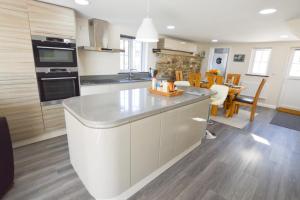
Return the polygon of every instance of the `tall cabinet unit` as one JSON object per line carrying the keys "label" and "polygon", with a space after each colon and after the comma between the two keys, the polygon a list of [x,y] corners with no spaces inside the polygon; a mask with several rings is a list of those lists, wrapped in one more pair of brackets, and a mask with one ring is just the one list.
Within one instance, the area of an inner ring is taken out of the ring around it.
{"label": "tall cabinet unit", "polygon": [[25,1],[19,0],[15,1],[1,0],[0,3],[0,115],[7,117],[8,122],[13,141],[17,141],[35,136],[43,132],[44,128],[37,84],[33,56],[29,24]]}
{"label": "tall cabinet unit", "polygon": [[16,142],[38,136],[48,132],[56,131],[65,127],[63,110],[61,105],[41,107],[40,102],[31,40],[31,35],[39,35],[62,38],[75,38],[75,12],[71,9],[53,5],[33,0],[0,0],[0,116],[4,116],[7,118],[13,142]]}
{"label": "tall cabinet unit", "polygon": [[76,29],[75,14],[74,10],[67,8],[49,4],[32,0],[27,0],[28,7],[31,32],[32,35],[40,35],[54,37],[59,37],[72,39],[76,39]]}

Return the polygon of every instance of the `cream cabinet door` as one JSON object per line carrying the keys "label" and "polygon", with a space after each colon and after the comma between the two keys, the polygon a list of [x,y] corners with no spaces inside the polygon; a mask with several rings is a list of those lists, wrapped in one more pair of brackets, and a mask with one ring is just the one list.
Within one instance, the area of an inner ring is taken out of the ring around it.
{"label": "cream cabinet door", "polygon": [[161,115],[156,115],[132,123],[131,126],[131,186],[144,178],[159,167],[159,149],[161,129]]}
{"label": "cream cabinet door", "polygon": [[201,140],[205,131],[206,123],[206,118],[203,118],[202,113],[202,112],[207,113],[208,107],[208,103],[204,109],[202,106],[202,102],[198,102],[200,103],[196,103],[182,107],[176,110],[179,117],[178,116],[177,123],[176,140],[175,151],[176,155],[180,154],[194,144]]}
{"label": "cream cabinet door", "polygon": [[169,161],[176,156],[175,148],[177,131],[178,131],[178,127],[176,126],[179,120],[179,116],[177,110],[177,109],[162,113],[162,118],[161,127],[162,129],[160,143],[160,148],[159,165],[161,166],[165,164]]}
{"label": "cream cabinet door", "polygon": [[75,14],[74,10],[67,8],[58,6],[37,1],[33,0],[27,0],[28,9],[29,13],[29,18],[31,30],[31,35],[41,35],[53,37],[61,37],[75,39],[76,35],[76,29]]}
{"label": "cream cabinet door", "polygon": [[18,11],[22,11],[26,12],[27,10],[26,0],[0,0],[0,8],[8,9]]}
{"label": "cream cabinet door", "polygon": [[65,128],[65,123],[64,110],[62,105],[60,104],[55,105],[43,106],[42,105],[43,118],[46,132],[49,132]]}
{"label": "cream cabinet door", "polygon": [[[16,141],[29,138],[41,134],[44,130],[37,83],[36,79],[30,35],[28,16],[27,12],[18,11],[11,9],[4,9],[0,8],[0,115],[7,118],[13,141]],[[13,5],[13,3],[5,5]],[[5,3],[0,6],[3,7]]]}

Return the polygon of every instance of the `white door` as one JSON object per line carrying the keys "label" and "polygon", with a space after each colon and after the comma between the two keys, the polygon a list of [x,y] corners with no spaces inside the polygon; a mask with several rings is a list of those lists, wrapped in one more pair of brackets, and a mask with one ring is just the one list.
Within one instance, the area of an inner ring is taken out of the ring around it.
{"label": "white door", "polygon": [[291,109],[298,110],[300,111],[300,48],[296,48],[298,49],[292,49],[291,56],[288,69],[287,75],[282,88],[280,100],[279,105],[279,107],[287,108]]}
{"label": "white door", "polygon": [[220,70],[222,75],[225,75],[227,66],[228,55],[229,53],[229,48],[214,48],[213,52],[212,53],[210,65],[211,70],[212,69],[216,69]]}

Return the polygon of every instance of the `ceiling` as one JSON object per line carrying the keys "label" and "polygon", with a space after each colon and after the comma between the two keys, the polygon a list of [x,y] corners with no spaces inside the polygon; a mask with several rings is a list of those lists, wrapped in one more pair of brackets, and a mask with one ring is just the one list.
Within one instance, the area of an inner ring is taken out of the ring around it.
{"label": "ceiling", "polygon": [[[150,15],[153,19],[159,34],[161,34],[193,41],[204,42],[209,42],[213,39],[217,39],[221,42],[259,42],[282,41],[288,41],[299,40],[296,36],[291,33],[286,21],[300,16],[300,0],[150,0]],[[82,6],[75,4],[73,0],[44,0],[42,1],[73,8],[83,15],[92,18],[106,19],[112,23],[125,25],[137,29],[146,13],[146,0],[90,0],[90,5],[86,6]],[[274,14],[264,16],[257,13],[261,10],[267,8],[275,8],[279,11]],[[176,26],[175,30],[169,30],[165,27],[170,24]],[[280,35],[289,35],[289,38],[280,38]]]}

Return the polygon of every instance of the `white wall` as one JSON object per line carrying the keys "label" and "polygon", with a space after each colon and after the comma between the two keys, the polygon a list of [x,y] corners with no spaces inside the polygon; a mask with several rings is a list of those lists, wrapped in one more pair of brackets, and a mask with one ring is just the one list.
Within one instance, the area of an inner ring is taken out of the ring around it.
{"label": "white wall", "polygon": [[[120,72],[120,53],[112,53],[98,52],[79,50],[78,53],[78,63],[80,71],[80,75],[97,75],[116,74]],[[120,48],[120,34],[130,35],[131,36],[135,36],[136,30],[133,28],[123,26],[115,24],[111,24],[110,30],[109,47],[112,48]],[[89,46],[88,18],[86,18],[77,16],[76,20],[77,24],[77,46]],[[149,68],[155,66],[156,59],[154,54],[152,52],[152,48],[156,48],[156,44],[149,44],[148,64]]]}
{"label": "white wall", "polygon": [[[202,72],[206,72],[208,65],[208,61],[210,48],[222,47],[226,47],[230,48],[229,59],[228,57],[227,73],[242,73],[242,80],[247,81],[259,81],[262,79],[258,77],[244,76],[248,71],[249,64],[251,56],[252,49],[255,48],[272,47],[272,53],[270,61],[269,70],[268,74],[271,76],[267,79],[267,83],[265,87],[266,99],[262,100],[261,99],[261,103],[273,106],[277,106],[279,102],[280,95],[282,86],[287,72],[289,61],[291,49],[295,47],[300,47],[300,42],[275,42],[271,43],[245,43],[223,44],[205,44],[199,45],[199,50],[206,50],[206,57],[203,61],[203,68]],[[246,54],[245,62],[241,63],[233,62],[233,58],[234,54]]]}

